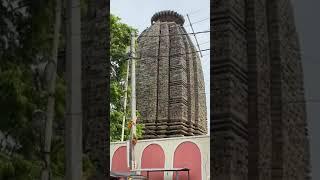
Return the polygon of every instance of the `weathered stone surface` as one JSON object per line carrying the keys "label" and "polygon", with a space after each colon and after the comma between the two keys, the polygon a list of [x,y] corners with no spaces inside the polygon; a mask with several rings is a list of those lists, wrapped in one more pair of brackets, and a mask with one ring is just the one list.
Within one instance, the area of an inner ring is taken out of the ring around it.
{"label": "weathered stone surface", "polygon": [[88,2],[88,9],[87,13],[83,15],[82,24],[82,67],[83,71],[82,78],[83,119],[83,151],[88,154],[97,169],[97,171],[92,179],[100,180],[109,178],[109,163],[107,159],[109,155],[108,132],[109,132],[108,111],[109,106],[108,101],[109,82],[107,77],[108,61],[108,39],[106,35],[108,22],[108,3],[103,0]]}
{"label": "weathered stone surface", "polygon": [[137,110],[141,113],[140,123],[145,124],[145,129],[144,138],[153,138],[194,135],[195,130],[200,134],[207,134],[207,117],[205,99],[204,82],[200,59],[192,42],[188,35],[180,35],[186,33],[185,29],[181,26],[184,22],[183,17],[174,12],[164,11],[153,16],[152,21],[152,26],[145,30],[138,39],[139,46],[138,50],[137,71]]}
{"label": "weathered stone surface", "polygon": [[212,16],[211,23],[213,27],[213,59],[212,63],[213,75],[213,107],[212,118],[213,124],[212,133],[213,162],[211,162],[213,179],[222,180],[270,180],[309,179],[309,144],[306,126],[307,122],[305,110],[302,69],[297,35],[294,23],[292,8],[289,0],[214,0],[212,4]]}

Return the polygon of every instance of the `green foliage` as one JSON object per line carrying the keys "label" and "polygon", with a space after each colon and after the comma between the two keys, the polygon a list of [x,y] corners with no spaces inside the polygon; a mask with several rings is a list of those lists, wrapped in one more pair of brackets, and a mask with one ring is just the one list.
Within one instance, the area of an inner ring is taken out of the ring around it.
{"label": "green foliage", "polygon": [[131,38],[131,34],[132,32],[136,34],[137,34],[137,30],[131,27],[126,24],[122,23],[120,18],[111,14],[110,17],[110,32],[111,36],[110,47],[110,55],[112,72],[111,76],[112,80],[123,81],[126,73],[126,65],[125,67],[127,57],[126,50],[130,45]]}
{"label": "green foliage", "polygon": [[[1,116],[0,127],[0,131],[4,134],[13,138],[16,144],[15,149],[11,149],[12,153],[8,154],[1,152],[2,148],[0,150],[0,179],[17,180],[24,179],[28,180],[39,179],[40,171],[41,167],[38,155],[39,145],[35,138],[35,131],[32,125],[32,114],[35,109],[42,106],[42,99],[36,91],[33,85],[33,78],[29,66],[34,58],[31,47],[32,38],[37,39],[38,36],[32,37],[31,31],[32,25],[31,6],[30,1],[20,1],[17,5],[25,8],[24,12],[21,8],[14,8],[13,5],[17,1],[15,0],[4,3],[0,3],[0,22],[1,26],[0,30],[2,37],[0,40],[0,58],[1,62],[0,67],[0,112]],[[20,3],[26,3],[25,7]]]}
{"label": "green foliage", "polygon": [[[45,111],[47,96],[42,97],[36,89],[35,90],[31,73],[27,67],[20,64],[12,64],[9,69],[6,69],[0,72],[0,115],[1,113],[0,129],[3,133],[11,136],[21,147],[16,150],[17,155],[11,157],[5,158],[2,157],[0,164],[2,164],[0,172],[0,176],[7,177],[2,179],[19,179],[21,173],[21,180],[37,168],[39,172],[41,168],[40,164],[31,168],[27,168],[27,166],[34,164],[34,162],[41,162],[40,142],[38,138],[37,139],[38,133],[45,127],[34,127],[34,121],[32,115],[36,109],[41,109]],[[65,85],[63,80],[58,76],[55,97],[56,97],[55,110],[55,135],[52,144],[52,171],[55,178],[64,174],[64,160],[63,137],[58,133],[59,127],[63,126],[64,122],[63,123],[65,104]],[[26,165],[26,170],[19,166],[15,166],[20,164]],[[40,179],[38,178],[30,178],[31,179]],[[18,164],[14,162],[18,160]],[[14,172],[10,172],[13,168]]]}
{"label": "green foliage", "polygon": [[39,179],[40,173],[40,168],[41,166],[39,161],[34,161],[26,160],[23,156],[16,154],[9,156],[3,153],[0,153],[0,179],[13,180],[30,180]]}
{"label": "green foliage", "polygon": [[20,151],[29,156],[32,154],[32,150],[35,145],[34,133],[32,125],[32,114],[35,109],[40,105],[41,99],[37,93],[32,86],[32,80],[30,72],[25,66],[21,65],[11,65],[9,69],[5,69],[0,72],[0,115],[1,113],[0,129],[2,132],[11,136],[18,141],[21,146]]}
{"label": "green foliage", "polygon": [[[0,131],[4,134],[13,138],[17,146],[10,155],[0,148],[0,179],[16,180],[23,179],[31,180],[39,179],[40,172],[43,165],[43,154],[41,150],[39,135],[43,132],[44,126],[35,126],[35,120],[33,117],[34,110],[41,110],[45,112],[48,96],[41,92],[36,88],[34,76],[32,74],[30,66],[31,64],[39,61],[38,57],[46,58],[51,56],[51,47],[52,47],[55,1],[39,1],[23,0],[17,5],[22,7],[13,9],[12,6],[18,0],[13,0],[6,3],[0,3],[0,22],[1,26],[0,31],[3,36],[0,39],[0,112],[1,116],[0,127]],[[57,77],[57,81],[55,97],[55,109],[54,132],[51,155],[52,161],[51,165],[52,169],[53,179],[58,179],[64,176],[64,147],[61,129],[63,132],[65,101],[65,82],[61,77]],[[22,9],[25,9],[24,14]]]}
{"label": "green foliage", "polygon": [[[39,138],[41,132],[45,128],[42,126],[35,126],[35,121],[33,117],[34,110],[39,110],[46,111],[47,96],[38,90],[35,84],[35,80],[30,68],[31,64],[39,61],[38,56],[45,59],[51,56],[51,51],[53,35],[54,11],[55,4],[53,0],[47,1],[35,1],[32,4],[30,0],[25,0],[26,15],[17,10],[13,11],[4,6],[0,2],[0,22],[3,26],[0,29],[1,34],[5,34],[5,38],[0,38],[0,112],[1,116],[0,127],[0,131],[13,138],[19,146],[19,149],[14,149],[12,154],[6,154],[0,150],[0,179],[17,180],[23,179],[30,180],[39,179],[40,172],[43,165],[43,155]],[[124,80],[126,76],[126,49],[130,44],[130,36],[132,31],[137,34],[137,30],[121,22],[120,18],[111,15],[111,62],[112,66],[111,87],[110,91],[111,95],[111,120],[110,124],[111,136],[111,141],[119,141],[121,137],[122,116],[130,117],[129,109],[124,115],[122,102],[124,95]],[[54,129],[52,144],[51,161],[52,179],[57,180],[64,178],[64,167],[65,163],[63,134],[64,126],[65,102],[65,95],[66,89],[65,82],[61,77],[57,77],[56,91],[55,96],[55,110]],[[88,157],[84,155],[83,160],[84,178],[89,177],[95,173],[94,166]],[[137,136],[141,136],[143,127],[142,125],[137,125]],[[126,124],[125,133],[125,139],[128,139],[129,131]],[[128,94],[128,101],[130,98],[130,88]],[[83,0],[82,3],[86,3],[89,0]],[[62,40],[61,46],[65,45]],[[12,24],[15,30],[12,30]]]}
{"label": "green foliage", "polygon": [[[43,154],[40,143],[41,135],[44,131],[44,124],[35,120],[33,116],[36,110],[46,112],[46,108],[48,95],[37,87],[30,66],[35,63],[48,60],[52,55],[53,32],[55,12],[55,0],[19,0],[18,8],[12,7],[18,0],[5,1],[7,3],[0,2],[0,34],[0,109],[1,118],[0,123],[0,131],[7,136],[12,137],[18,146],[12,153],[8,153],[0,146],[0,180],[31,180],[40,179],[40,173],[43,166]],[[51,172],[53,180],[60,180],[64,179],[65,158],[64,145],[64,133],[65,99],[66,87],[64,78],[57,76],[55,96],[55,112],[53,126],[52,148],[50,156],[51,160]],[[84,179],[95,173],[94,167],[89,158],[84,155],[83,166]],[[63,34],[60,34],[60,47],[64,49],[65,43]],[[81,6],[84,11],[88,0],[81,0]]]}
{"label": "green foliage", "polygon": [[32,5],[32,12],[31,21],[37,23],[32,23],[32,28],[31,33],[32,39],[33,40],[29,39],[32,44],[33,45],[31,46],[36,48],[32,49],[33,53],[37,53],[43,56],[47,55],[51,53],[51,50],[53,38],[53,25],[55,21],[55,1],[53,0],[46,1],[40,0],[36,0]]}
{"label": "green foliage", "polygon": [[[128,112],[124,113],[123,108],[123,101],[125,93],[125,89],[124,86],[126,77],[127,63],[128,63],[127,58],[128,58],[126,50],[130,45],[132,31],[137,36],[137,30],[131,27],[126,24],[122,23],[120,18],[113,15],[110,16],[111,38],[111,44],[110,48],[111,60],[111,72],[110,95],[111,99],[110,105],[111,109],[110,116],[110,139],[112,142],[121,140],[122,122],[123,116],[126,116],[127,121],[130,120],[130,106],[127,106],[127,111]],[[141,137],[143,130],[143,126],[139,124],[137,126],[137,136]],[[125,134],[124,139],[127,140],[130,133],[126,123],[125,125]],[[128,104],[130,104],[130,87],[128,90]]]}
{"label": "green foliage", "polygon": [[31,47],[28,43],[31,38],[31,19],[29,15],[31,11],[31,6],[27,5],[23,8],[15,8],[13,4],[17,4],[17,6],[22,6],[21,3],[30,3],[30,0],[21,1],[17,3],[17,0],[7,1],[2,0],[0,4],[0,22],[1,26],[0,31],[1,36],[0,39],[0,58],[2,67],[0,69],[8,63],[13,63],[20,62],[18,63],[27,62],[31,60],[29,55],[31,51],[30,48]]}
{"label": "green foliage", "polygon": [[30,112],[26,112],[30,109],[31,104],[28,100],[28,87],[26,82],[22,78],[24,74],[19,66],[14,68],[10,69],[0,72],[0,112],[3,120],[0,123],[0,127],[2,130],[6,130],[11,127],[14,127],[15,124],[19,125],[24,118],[24,116]]}
{"label": "green foliage", "polygon": [[64,178],[65,166],[65,150],[63,141],[63,137],[59,136],[55,136],[52,141],[52,146],[51,155],[50,157],[52,162],[51,165],[51,170],[53,179],[57,180],[60,179],[62,180]]}
{"label": "green foliage", "polygon": [[94,175],[96,174],[96,170],[94,165],[93,163],[88,156],[89,155],[84,154],[83,157],[83,178],[82,178],[83,180],[88,179],[89,179]]}

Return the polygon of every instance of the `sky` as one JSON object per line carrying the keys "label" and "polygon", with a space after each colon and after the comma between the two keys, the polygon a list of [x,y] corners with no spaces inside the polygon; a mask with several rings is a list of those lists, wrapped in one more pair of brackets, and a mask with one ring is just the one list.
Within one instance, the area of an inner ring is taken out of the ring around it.
{"label": "sky", "polygon": [[312,177],[313,180],[320,180],[320,154],[319,156],[320,148],[320,140],[316,138],[318,138],[320,134],[320,113],[319,115],[320,105],[319,101],[320,99],[320,79],[319,81],[320,73],[320,56],[319,52],[320,32],[320,25],[319,21],[320,13],[319,9],[320,7],[320,0],[292,0],[294,8],[296,25],[300,40],[300,45],[301,49],[303,66],[304,70],[304,79],[306,98],[308,100],[316,100],[316,102],[311,102],[307,103],[307,114],[309,130],[310,137],[311,155]]}
{"label": "sky", "polygon": [[[186,30],[191,33],[192,29],[188,25],[189,23],[186,14],[188,14],[190,19],[191,23],[196,23],[192,25],[195,32],[204,31],[210,30],[210,9],[209,5],[211,0],[160,0],[110,0],[110,9],[111,13],[121,18],[123,23],[125,23],[133,27],[138,29],[140,34],[144,30],[151,25],[151,18],[156,12],[164,10],[173,10],[184,16],[185,20],[185,24],[184,25]],[[204,77],[206,98],[207,111],[208,127],[208,133],[210,133],[210,90],[210,53],[211,52],[207,51],[202,52],[203,56],[201,59]],[[197,34],[198,42],[201,50],[208,49],[210,48],[210,33],[205,33],[203,34]],[[194,36],[191,36],[191,37],[195,44]]]}

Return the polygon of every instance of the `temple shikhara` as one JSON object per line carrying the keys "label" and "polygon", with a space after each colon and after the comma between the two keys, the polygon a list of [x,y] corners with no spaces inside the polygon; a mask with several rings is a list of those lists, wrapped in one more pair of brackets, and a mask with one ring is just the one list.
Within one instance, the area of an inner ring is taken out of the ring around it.
{"label": "temple shikhara", "polygon": [[145,132],[143,135],[143,139],[182,136],[200,135],[207,134],[207,113],[205,96],[204,81],[200,58],[196,49],[183,25],[185,20],[182,16],[175,12],[171,11],[162,11],[155,14],[151,19],[152,25],[141,33],[138,39],[137,75],[137,109],[141,116],[139,123],[145,124]]}

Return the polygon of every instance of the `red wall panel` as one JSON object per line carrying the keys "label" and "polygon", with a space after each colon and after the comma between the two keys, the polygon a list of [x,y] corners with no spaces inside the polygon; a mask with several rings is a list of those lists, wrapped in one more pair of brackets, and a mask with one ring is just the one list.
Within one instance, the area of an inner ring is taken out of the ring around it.
{"label": "red wall panel", "polygon": [[130,172],[130,170],[127,166],[127,157],[126,146],[120,146],[115,152],[112,158],[112,171],[117,172]]}
{"label": "red wall panel", "polygon": [[[200,150],[197,145],[191,142],[182,142],[176,149],[174,155],[174,168],[190,168],[190,180],[201,180],[202,176],[201,171],[202,171],[201,164],[201,154]],[[179,179],[187,179],[187,172],[179,172]],[[173,179],[175,179],[175,174],[174,172]]]}
{"label": "red wall panel", "polygon": [[[141,160],[141,167],[142,169],[149,168],[164,168],[165,162],[165,155],[163,150],[160,145],[154,144],[150,144],[144,149]],[[162,172],[150,172],[149,175],[149,179],[154,180],[163,180],[164,178],[164,173]],[[146,173],[142,173],[142,175],[147,175]]]}

